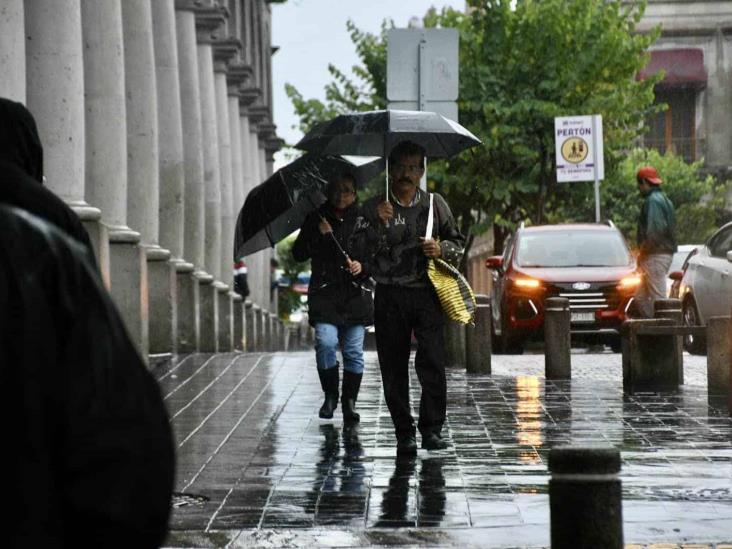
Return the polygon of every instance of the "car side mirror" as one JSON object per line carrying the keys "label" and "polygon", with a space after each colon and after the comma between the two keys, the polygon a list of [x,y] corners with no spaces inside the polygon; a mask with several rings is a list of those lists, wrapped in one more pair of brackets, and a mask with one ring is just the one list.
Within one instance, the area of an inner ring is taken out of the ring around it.
{"label": "car side mirror", "polygon": [[732,262],[732,250],[731,250],[726,253],[726,257],[729,262]]}
{"label": "car side mirror", "polygon": [[676,270],[678,271],[673,271],[669,274],[669,278],[670,278],[675,281],[681,281],[683,277],[683,273],[684,272]]}
{"label": "car side mirror", "polygon": [[503,260],[502,256],[491,256],[486,259],[485,265],[489,269],[500,269],[502,266]]}

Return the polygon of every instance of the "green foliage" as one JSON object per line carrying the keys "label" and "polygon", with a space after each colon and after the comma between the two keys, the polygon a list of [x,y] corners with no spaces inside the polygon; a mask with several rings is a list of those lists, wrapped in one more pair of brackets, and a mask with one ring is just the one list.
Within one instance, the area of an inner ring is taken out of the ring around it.
{"label": "green foliage", "polygon": [[[658,34],[633,34],[645,8],[645,1],[626,7],[621,0],[468,0],[468,12],[430,9],[423,20],[426,27],[456,27],[460,34],[459,121],[483,141],[483,146],[472,149],[449,161],[429,163],[427,187],[445,194],[464,233],[478,234],[493,226],[498,248],[506,232],[521,220],[541,222],[567,202],[566,193],[584,193],[583,186],[558,186],[555,180],[553,118],[560,115],[602,114],[604,123],[606,171],[611,172],[638,135],[645,119],[659,107],[653,107],[653,86],[661,76],[637,82],[635,76],[648,60],[646,50]],[[361,63],[353,68],[355,83],[334,67],[329,68],[334,80],[326,86],[326,103],[305,99],[290,85],[287,89],[305,132],[316,122],[344,112],[368,110],[385,107],[386,31],[394,24],[385,20],[379,36],[361,32],[350,21],[348,26]]]}
{"label": "green foliage", "polygon": [[[283,276],[287,277],[291,281],[296,281],[297,277],[300,272],[310,270],[310,261],[298,262],[294,259],[291,252],[296,236],[297,235],[291,235],[276,245],[278,261],[283,272]],[[298,309],[301,305],[300,295],[293,291],[291,287],[280,287],[278,293],[278,309],[280,318],[284,320],[288,320],[291,313]]]}
{"label": "green foliage", "polygon": [[[663,182],[662,189],[674,204],[677,223],[677,242],[682,243],[702,243],[725,221],[724,200],[726,185],[720,184],[710,175],[703,176],[700,172],[703,162],[687,164],[683,158],[672,153],[662,155],[653,149],[636,149],[631,151],[601,185],[601,201],[603,217],[612,220],[632,244],[636,242],[636,226],[642,200],[637,188],[636,173],[641,166],[652,165],[657,169]],[[555,214],[560,221],[586,221],[594,218],[594,213],[578,217],[576,207],[574,216],[567,208],[557,208]],[[592,184],[588,183],[580,193],[575,193],[575,199],[582,195],[588,213],[595,211]]]}

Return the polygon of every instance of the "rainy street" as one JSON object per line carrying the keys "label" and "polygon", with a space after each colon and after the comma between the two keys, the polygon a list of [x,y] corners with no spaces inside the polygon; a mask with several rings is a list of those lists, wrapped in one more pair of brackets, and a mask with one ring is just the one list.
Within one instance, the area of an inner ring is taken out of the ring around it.
{"label": "rainy street", "polygon": [[[706,388],[706,359],[685,354],[685,384],[678,393],[623,394],[620,354],[589,354],[577,349],[572,354],[573,376],[572,382],[545,382],[543,354],[493,356],[493,375],[470,375],[454,369],[448,371],[448,420],[443,434],[450,443],[449,450],[430,452],[420,449],[416,458],[396,458],[394,433],[382,393],[376,353],[368,352],[359,402],[360,426],[344,430],[339,407],[333,420],[320,420],[316,414],[322,398],[312,352],[193,354],[155,368],[174,427],[177,444],[177,481],[168,547],[330,547],[413,546],[548,547],[550,542],[547,458],[549,449],[560,444],[609,444],[621,450],[624,540],[630,547],[731,547],[732,537],[732,421],[721,403],[708,403]],[[412,372],[412,403],[419,398],[419,384]]]}

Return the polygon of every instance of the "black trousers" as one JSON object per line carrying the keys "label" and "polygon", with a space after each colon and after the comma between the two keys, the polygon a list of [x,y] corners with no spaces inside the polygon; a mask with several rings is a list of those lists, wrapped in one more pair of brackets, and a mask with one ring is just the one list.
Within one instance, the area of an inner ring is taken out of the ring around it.
{"label": "black trousers", "polygon": [[423,436],[431,433],[440,434],[446,416],[446,387],[444,338],[443,331],[445,319],[436,294],[432,288],[406,288],[397,286],[377,285],[375,297],[375,318],[376,342],[385,398],[398,437],[415,433],[414,422],[410,409],[409,388],[409,362],[411,346],[411,335],[413,330],[417,341],[415,368],[422,390],[419,411],[418,429]]}

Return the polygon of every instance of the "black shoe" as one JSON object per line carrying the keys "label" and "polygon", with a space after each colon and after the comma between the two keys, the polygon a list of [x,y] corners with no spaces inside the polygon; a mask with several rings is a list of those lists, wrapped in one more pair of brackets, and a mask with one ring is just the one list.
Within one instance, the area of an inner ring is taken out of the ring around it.
{"label": "black shoe", "polygon": [[439,435],[432,433],[428,435],[422,437],[422,448],[429,450],[442,450],[448,448],[448,445]]}
{"label": "black shoe", "polygon": [[339,396],[339,374],[338,365],[326,370],[318,369],[321,386],[325,395],[325,400],[319,411],[319,417],[325,419],[332,419],[334,411],[337,407]]}
{"label": "black shoe", "polygon": [[355,405],[358,395],[362,378],[362,374],[357,374],[344,370],[342,389],[342,394],[341,398],[344,423],[358,423],[360,420],[360,416],[355,410]]}
{"label": "black shoe", "polygon": [[399,437],[397,441],[397,455],[416,455],[417,451],[417,446],[416,439],[414,435],[404,435],[406,436]]}

